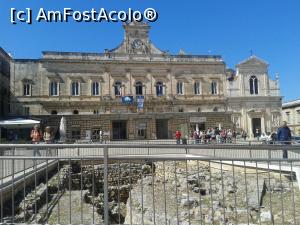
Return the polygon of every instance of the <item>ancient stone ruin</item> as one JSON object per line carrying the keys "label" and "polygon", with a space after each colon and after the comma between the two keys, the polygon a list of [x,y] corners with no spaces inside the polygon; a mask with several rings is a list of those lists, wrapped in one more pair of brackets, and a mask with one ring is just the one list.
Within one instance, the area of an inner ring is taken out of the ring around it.
{"label": "ancient stone ruin", "polygon": [[[169,225],[182,224],[220,224],[225,225],[236,224],[240,225],[247,224],[295,224],[294,221],[300,221],[300,204],[297,200],[300,196],[299,189],[293,175],[222,164],[217,162],[193,161],[167,161],[154,163],[136,162],[115,162],[108,165],[108,188],[109,224],[165,224]],[[103,224],[104,206],[104,165],[94,161],[73,161],[69,163],[60,163],[59,168],[54,171],[46,178],[44,177],[37,181],[36,189],[33,184],[28,184],[25,189],[16,195],[15,210],[15,223],[65,224]],[[4,222],[12,223],[11,200],[5,204],[4,213],[5,217]]]}

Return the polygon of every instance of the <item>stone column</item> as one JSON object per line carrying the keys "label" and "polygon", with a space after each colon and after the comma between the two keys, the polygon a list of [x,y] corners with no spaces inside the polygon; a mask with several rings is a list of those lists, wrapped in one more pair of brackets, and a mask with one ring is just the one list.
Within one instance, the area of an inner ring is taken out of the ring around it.
{"label": "stone column", "polygon": [[[167,72],[167,77],[169,81],[168,80],[169,84],[169,86],[166,82],[166,86],[170,87],[169,91],[168,89],[169,93],[167,97],[173,96],[174,92],[173,94],[173,83],[172,85],[173,81],[171,72],[172,71],[168,69]],[[167,96],[167,93],[166,94]]]}
{"label": "stone column", "polygon": [[265,128],[265,122],[264,113],[261,117],[261,133],[266,133]]}
{"label": "stone column", "polygon": [[147,72],[147,77],[149,81],[148,86],[148,94],[153,95],[154,89],[153,91],[154,87],[154,80],[152,74],[151,76],[151,72],[149,69]]}
{"label": "stone column", "polygon": [[155,117],[152,117],[151,122],[152,127],[151,125],[152,130],[151,128],[151,134],[150,139],[156,139],[157,138],[156,133],[156,121]]}
{"label": "stone column", "polygon": [[131,139],[135,139],[135,121],[133,121],[133,118],[129,118],[127,122],[128,128],[127,126],[128,135],[128,139],[133,140]]}
{"label": "stone column", "polygon": [[253,138],[254,136],[253,137],[252,126],[252,119],[250,115],[247,115],[248,119],[247,122],[248,120],[248,127],[247,125],[248,130],[247,131],[249,138]]}
{"label": "stone column", "polygon": [[[129,82],[128,83],[127,88],[128,90],[126,94],[132,95],[132,89],[133,85],[132,80],[132,75],[130,70],[127,70],[126,72],[126,76]],[[128,86],[129,84],[129,88]],[[126,85],[125,86],[126,88]]]}

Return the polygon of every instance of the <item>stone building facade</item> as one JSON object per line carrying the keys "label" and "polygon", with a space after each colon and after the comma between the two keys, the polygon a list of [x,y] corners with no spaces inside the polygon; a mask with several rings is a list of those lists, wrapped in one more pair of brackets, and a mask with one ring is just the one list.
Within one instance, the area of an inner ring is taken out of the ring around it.
{"label": "stone building facade", "polygon": [[227,84],[228,111],[232,112],[232,121],[236,126],[236,127],[245,129],[252,138],[257,128],[260,133],[266,133],[276,131],[281,124],[281,104],[282,98],[280,94],[279,78],[277,74],[275,80],[270,80],[268,73],[268,64],[262,60],[254,56],[240,63],[236,67],[236,74]]}
{"label": "stone building facade", "polygon": [[282,113],[283,121],[286,121],[288,126],[289,126],[293,135],[295,135],[300,136],[300,99],[292,101],[290,101],[282,104]]}
{"label": "stone building facade", "polygon": [[[269,79],[266,63],[256,57],[252,57],[237,66],[237,72],[226,69],[226,65],[220,56],[210,55],[188,55],[181,50],[178,55],[172,55],[155,47],[149,38],[150,25],[143,23],[132,23],[123,25],[125,32],[124,40],[117,48],[100,53],[54,52],[43,52],[42,59],[15,59],[11,64],[11,88],[14,98],[11,102],[11,115],[29,115],[43,118],[47,123],[57,127],[59,119],[63,116],[67,117],[68,137],[74,139],[89,137],[95,138],[100,130],[106,131],[112,139],[157,139],[173,138],[175,131],[179,128],[187,137],[192,130],[201,130],[213,127],[219,127],[245,129],[251,136],[253,127],[259,127],[262,131],[270,130],[275,126],[274,121],[280,118],[281,102],[278,80],[273,81]],[[258,93],[250,94],[249,81],[252,76],[256,76],[256,80],[250,84],[258,86]]]}
{"label": "stone building facade", "polygon": [[8,115],[9,111],[9,102],[10,84],[10,66],[11,58],[1,47],[0,49],[0,119],[1,119]]}

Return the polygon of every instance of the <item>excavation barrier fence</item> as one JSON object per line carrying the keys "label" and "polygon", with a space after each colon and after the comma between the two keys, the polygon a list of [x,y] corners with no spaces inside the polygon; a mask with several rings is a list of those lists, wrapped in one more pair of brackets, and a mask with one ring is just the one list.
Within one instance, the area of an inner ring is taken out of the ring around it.
{"label": "excavation barrier fence", "polygon": [[0,145],[0,223],[5,224],[19,223],[32,224],[187,224],[298,224],[300,217],[299,186],[296,179],[299,175],[300,159],[300,147],[289,145],[221,145],[131,144],[43,144],[33,145]]}

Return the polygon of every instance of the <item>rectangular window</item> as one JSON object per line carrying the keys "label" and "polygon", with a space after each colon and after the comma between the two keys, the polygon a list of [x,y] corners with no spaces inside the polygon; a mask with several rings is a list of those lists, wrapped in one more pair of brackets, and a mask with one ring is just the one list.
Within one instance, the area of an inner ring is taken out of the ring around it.
{"label": "rectangular window", "polygon": [[72,82],[72,87],[71,85],[72,91],[72,96],[79,96],[80,94],[80,83],[76,81],[77,82]]}
{"label": "rectangular window", "polygon": [[100,83],[98,82],[93,82],[92,85],[92,95],[95,96],[99,96],[100,94]]}
{"label": "rectangular window", "polygon": [[178,82],[177,85],[177,94],[179,95],[183,95],[184,94],[184,90],[182,89],[184,89],[184,85],[183,82]]}
{"label": "rectangular window", "polygon": [[200,93],[200,82],[198,81],[197,80],[194,84],[194,94],[196,95],[200,95],[201,91]]}
{"label": "rectangular window", "polygon": [[297,110],[297,123],[300,123],[300,110]]}
{"label": "rectangular window", "polygon": [[27,83],[26,82],[23,86],[23,95],[26,96],[31,96],[31,84]]}
{"label": "rectangular window", "polygon": [[58,82],[54,81],[53,80],[50,84],[50,95],[53,96],[58,96]]}
{"label": "rectangular window", "polygon": [[122,83],[120,82],[115,82],[114,86],[114,90],[115,96],[121,96],[122,94],[122,89],[121,89],[122,87]]}
{"label": "rectangular window", "polygon": [[212,95],[214,95],[218,94],[217,89],[217,82],[213,81],[211,84],[211,91]]}
{"label": "rectangular window", "polygon": [[163,83],[159,81],[159,82],[156,83],[156,94],[159,98],[159,96],[163,96],[164,94],[164,87]]}
{"label": "rectangular window", "polygon": [[136,85],[136,95],[143,95],[143,84],[141,82],[137,82]]}

